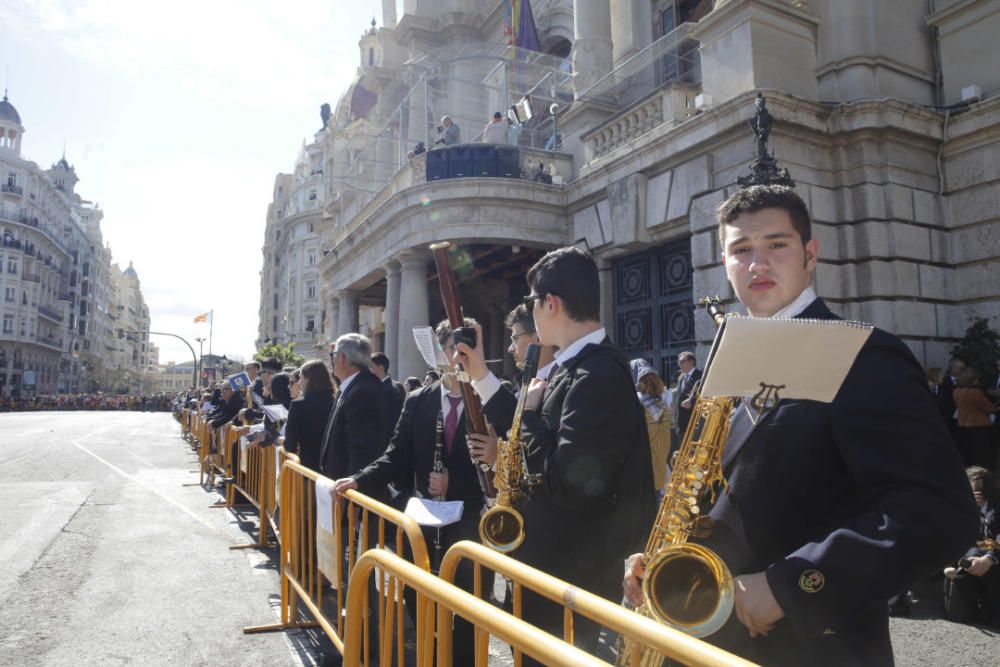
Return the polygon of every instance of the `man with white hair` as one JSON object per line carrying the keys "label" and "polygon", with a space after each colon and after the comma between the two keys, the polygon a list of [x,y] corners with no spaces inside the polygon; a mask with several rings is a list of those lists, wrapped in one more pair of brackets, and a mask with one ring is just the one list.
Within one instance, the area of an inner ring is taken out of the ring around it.
{"label": "man with white hair", "polygon": [[435,142],[435,144],[441,144],[448,146],[461,143],[460,129],[450,116],[446,115],[441,118],[439,127],[437,129],[441,135]]}
{"label": "man with white hair", "polygon": [[338,479],[355,474],[382,454],[386,447],[387,418],[384,394],[381,383],[368,369],[371,358],[371,341],[358,333],[347,333],[336,339],[332,355],[333,372],[340,381],[340,391],[328,420],[320,452],[320,464],[323,474],[333,479]]}

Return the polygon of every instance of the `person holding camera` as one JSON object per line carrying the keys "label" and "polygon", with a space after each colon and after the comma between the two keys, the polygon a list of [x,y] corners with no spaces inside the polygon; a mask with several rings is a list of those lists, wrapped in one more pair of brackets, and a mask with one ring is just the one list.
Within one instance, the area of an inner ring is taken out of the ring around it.
{"label": "person holding camera", "polygon": [[434,143],[448,146],[461,143],[460,129],[458,125],[454,122],[450,116],[446,115],[441,118],[440,125],[436,128],[440,136]]}
{"label": "person holding camera", "polygon": [[969,549],[955,567],[945,568],[944,595],[946,618],[956,622],[989,624],[1000,628],[1000,570],[997,566],[1000,561],[1000,546],[997,541],[1000,534],[1000,514],[997,510],[1000,499],[1000,488],[992,472],[982,467],[972,466],[966,470],[980,514],[980,530],[976,545]]}

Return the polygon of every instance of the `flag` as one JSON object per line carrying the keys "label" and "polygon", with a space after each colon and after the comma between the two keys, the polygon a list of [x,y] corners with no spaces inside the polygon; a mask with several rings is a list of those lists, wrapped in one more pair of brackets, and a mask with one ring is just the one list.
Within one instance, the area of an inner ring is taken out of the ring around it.
{"label": "flag", "polygon": [[540,45],[531,7],[530,0],[506,0],[504,7],[504,33],[508,45],[531,50],[540,51]]}
{"label": "flag", "polygon": [[210,314],[210,312],[207,312],[196,316],[193,321],[194,323],[207,322]]}

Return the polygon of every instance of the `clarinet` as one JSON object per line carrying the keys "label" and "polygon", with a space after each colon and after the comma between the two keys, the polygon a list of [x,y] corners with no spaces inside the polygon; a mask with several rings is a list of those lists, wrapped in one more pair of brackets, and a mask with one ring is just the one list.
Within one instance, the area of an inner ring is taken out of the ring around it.
{"label": "clarinet", "polygon": [[[450,324],[453,330],[464,326],[464,319],[455,278],[448,259],[448,251],[452,244],[445,241],[429,246],[433,253],[438,275],[443,304]],[[461,391],[468,434],[488,434],[488,429],[483,415],[481,402],[464,370],[460,369],[457,375]],[[491,505],[497,494],[494,482],[494,475],[491,466],[472,458],[473,462],[487,506]]]}
{"label": "clarinet", "polygon": [[[445,444],[444,429],[444,418],[443,411],[439,411],[436,422],[436,436],[433,463],[432,471],[436,473],[443,473],[447,472],[443,460],[443,452]],[[435,559],[439,568],[441,560],[441,528],[439,525],[436,529],[434,541]],[[446,500],[443,495],[438,495],[434,499],[440,501]]]}

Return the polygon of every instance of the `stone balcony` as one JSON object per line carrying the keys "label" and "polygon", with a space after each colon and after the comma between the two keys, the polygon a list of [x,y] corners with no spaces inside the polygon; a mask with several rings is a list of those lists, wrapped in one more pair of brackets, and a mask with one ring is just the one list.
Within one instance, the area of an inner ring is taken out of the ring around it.
{"label": "stone balcony", "polygon": [[[327,252],[320,263],[324,283],[338,289],[369,284],[382,274],[382,267],[400,253],[413,248],[425,248],[431,243],[442,240],[508,243],[551,247],[569,242],[563,181],[572,172],[572,155],[520,147],[518,171],[526,177],[465,177],[427,181],[426,153],[416,156],[394,174],[390,181],[343,226],[335,230],[326,246]],[[551,179],[537,180],[528,177],[538,172],[539,168]]]}

